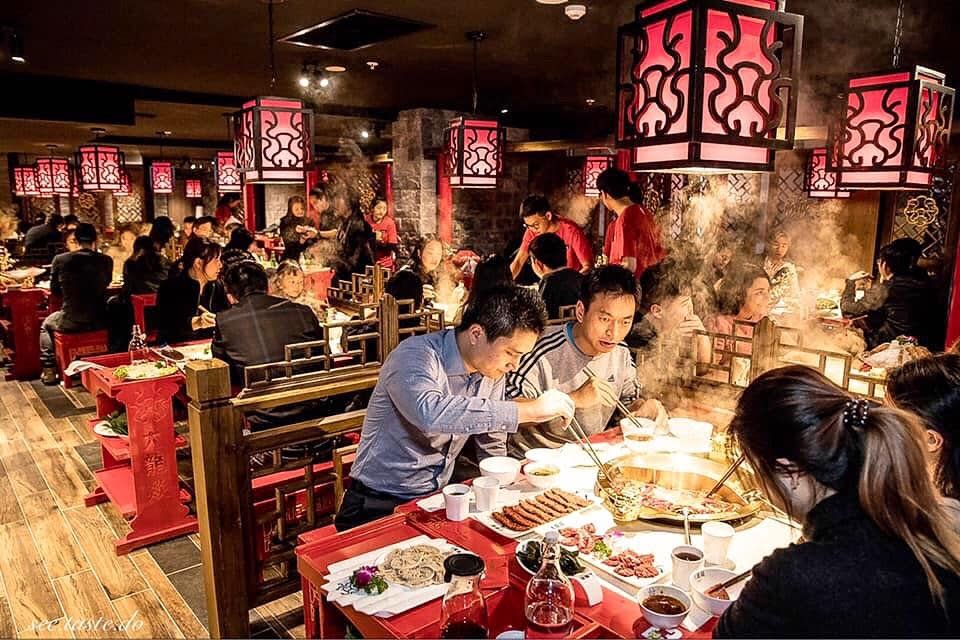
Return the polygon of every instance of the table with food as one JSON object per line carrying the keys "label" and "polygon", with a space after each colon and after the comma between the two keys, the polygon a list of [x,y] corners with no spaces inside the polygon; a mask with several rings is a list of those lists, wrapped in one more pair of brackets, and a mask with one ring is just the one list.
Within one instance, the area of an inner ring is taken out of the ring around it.
{"label": "table with food", "polygon": [[788,545],[800,536],[799,527],[761,498],[747,466],[734,464],[711,440],[714,425],[687,418],[673,418],[659,428],[650,420],[624,419],[623,427],[554,449],[530,449],[523,458],[489,457],[480,462],[480,476],[463,484],[449,484],[439,493],[401,506],[392,517],[337,535],[325,528],[304,535],[297,554],[304,579],[307,637],[336,637],[351,627],[366,637],[472,637],[507,638],[534,637],[709,637],[717,618],[739,595],[752,567],[774,549]]}

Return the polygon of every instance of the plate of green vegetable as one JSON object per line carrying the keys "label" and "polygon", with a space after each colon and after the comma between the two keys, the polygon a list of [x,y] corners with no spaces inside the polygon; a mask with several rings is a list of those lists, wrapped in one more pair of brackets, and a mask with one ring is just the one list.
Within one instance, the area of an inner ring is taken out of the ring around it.
{"label": "plate of green vegetable", "polygon": [[[541,566],[544,543],[538,540],[528,540],[518,544],[515,553],[518,562],[530,575],[535,575]],[[580,561],[579,553],[561,547],[560,554],[560,566],[565,575],[572,576],[583,573],[587,570]]]}

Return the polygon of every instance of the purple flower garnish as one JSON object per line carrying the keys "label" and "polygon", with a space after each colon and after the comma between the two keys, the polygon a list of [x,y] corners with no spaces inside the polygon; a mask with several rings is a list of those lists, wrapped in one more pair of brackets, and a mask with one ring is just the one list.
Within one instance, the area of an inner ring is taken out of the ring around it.
{"label": "purple flower garnish", "polygon": [[378,572],[378,568],[375,566],[363,566],[355,572],[354,583],[359,588],[365,588],[371,583]]}

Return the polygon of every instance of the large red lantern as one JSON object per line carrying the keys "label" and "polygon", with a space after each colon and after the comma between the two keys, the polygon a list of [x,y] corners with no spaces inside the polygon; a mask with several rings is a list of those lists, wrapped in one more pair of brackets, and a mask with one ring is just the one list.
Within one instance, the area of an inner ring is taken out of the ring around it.
{"label": "large red lantern", "polygon": [[840,189],[836,171],[830,167],[830,161],[827,152],[834,147],[812,149],[805,168],[804,183],[804,190],[807,197],[824,199],[847,198],[851,195],[850,191]]}
{"label": "large red lantern", "polygon": [[185,182],[185,193],[187,198],[193,199],[202,198],[202,191],[201,180],[197,179],[187,179]]}
{"label": "large red lantern", "polygon": [[722,173],[773,170],[775,150],[792,148],[795,128],[803,17],[783,12],[783,0],[658,0],[637,6],[635,21],[619,28],[617,83],[617,146],[632,149],[631,167],[635,170],[683,173]]}
{"label": "large red lantern", "polygon": [[312,156],[313,111],[305,108],[301,100],[271,97],[257,97],[244,104],[242,110],[234,116],[235,161],[247,183],[298,183],[304,181],[307,168]]}
{"label": "large red lantern", "polygon": [[78,169],[80,189],[87,191],[118,191],[121,186],[121,174],[124,162],[123,155],[117,147],[108,145],[96,144],[80,146],[76,155],[76,165]]}
{"label": "large red lantern", "polygon": [[597,180],[600,174],[605,170],[613,166],[613,158],[609,156],[587,156],[584,161],[583,176],[582,182],[583,186],[584,194],[589,197],[599,197],[600,192],[597,186]]}
{"label": "large red lantern", "polygon": [[33,167],[14,167],[14,195],[21,197],[32,196],[40,196],[41,194],[38,187],[35,168]]}
{"label": "large red lantern", "polygon": [[45,196],[64,195],[71,195],[71,181],[69,161],[65,158],[59,157],[43,157],[37,159],[35,167],[37,184],[40,193]]}
{"label": "large red lantern", "polygon": [[451,188],[495,188],[502,169],[503,162],[505,134],[497,121],[462,117],[450,121],[449,127],[446,133],[447,169]]}
{"label": "large red lantern", "polygon": [[151,182],[153,194],[169,194],[173,193],[174,187],[174,170],[171,162],[165,161],[156,161],[151,164]]}
{"label": "large red lantern", "polygon": [[217,187],[218,193],[233,192],[240,192],[242,189],[240,173],[235,161],[235,157],[233,152],[217,152],[215,160],[215,170]]}
{"label": "large red lantern", "polygon": [[846,113],[832,142],[837,148],[832,165],[837,169],[840,187],[856,189],[927,189],[931,186],[933,174],[944,166],[952,119],[955,91],[944,84],[945,77],[942,73],[918,66],[912,69],[851,76],[845,94]]}

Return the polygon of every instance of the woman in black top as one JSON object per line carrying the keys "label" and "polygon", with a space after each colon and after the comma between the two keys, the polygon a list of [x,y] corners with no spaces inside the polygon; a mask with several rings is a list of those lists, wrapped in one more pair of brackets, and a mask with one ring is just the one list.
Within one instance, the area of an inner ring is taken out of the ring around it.
{"label": "woman in black top", "polygon": [[158,292],[156,312],[160,343],[172,344],[211,336],[215,318],[200,298],[206,284],[216,281],[221,267],[221,246],[200,237],[193,237],[187,242],[180,263],[180,270],[161,285]]}
{"label": "woman in black top", "polygon": [[811,368],[796,366],[773,370],[757,378],[742,394],[729,428],[771,501],[803,524],[804,542],[775,551],[757,565],[739,597],[722,616],[714,632],[714,638],[768,637],[899,637],[958,636],[960,630],[960,539],[927,472],[921,425],[910,414],[853,397]]}
{"label": "woman in black top", "polygon": [[291,196],[288,201],[286,214],[282,217],[279,223],[279,232],[284,244],[284,252],[281,260],[290,260],[297,261],[305,250],[317,240],[317,229],[311,225],[311,221],[306,216],[306,206],[304,198],[300,196]]}

